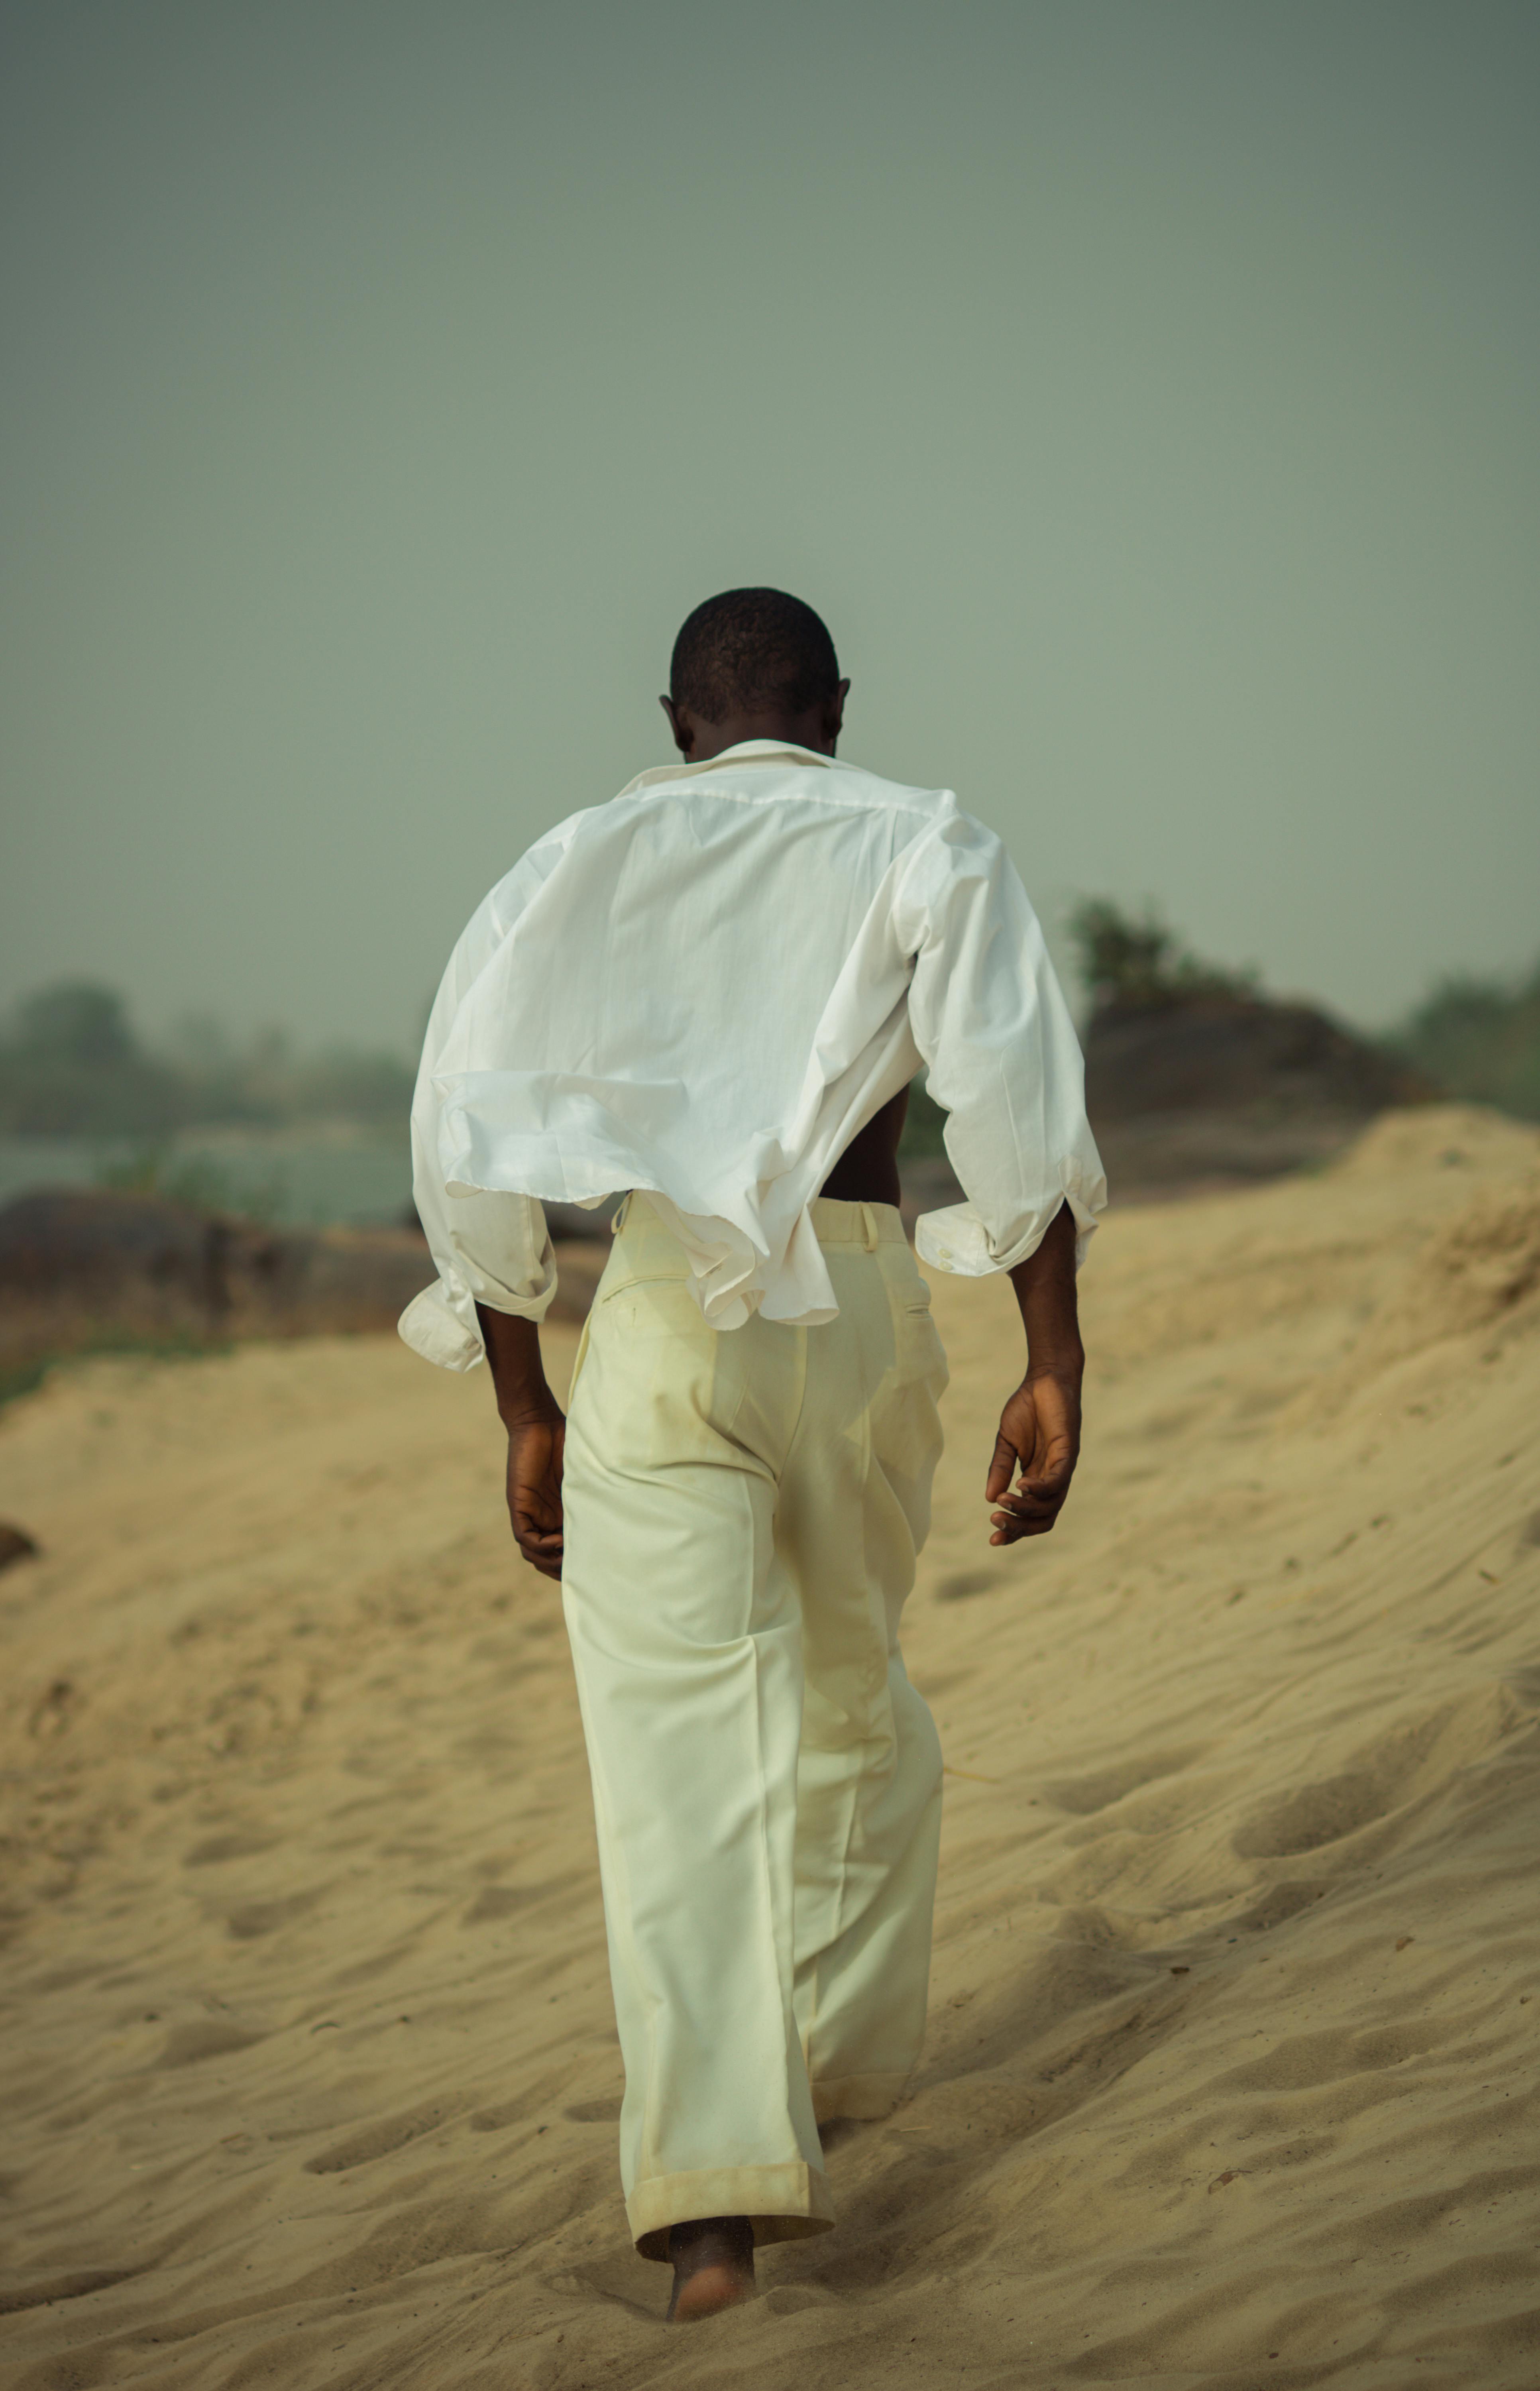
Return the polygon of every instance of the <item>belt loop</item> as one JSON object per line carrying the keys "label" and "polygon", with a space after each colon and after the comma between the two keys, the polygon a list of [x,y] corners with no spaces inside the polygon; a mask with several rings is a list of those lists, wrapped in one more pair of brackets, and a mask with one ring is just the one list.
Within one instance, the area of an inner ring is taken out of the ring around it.
{"label": "belt loop", "polygon": [[863,1228],[863,1238],[864,1249],[869,1253],[875,1251],[879,1240],[876,1221],[871,1207],[863,1201],[861,1207]]}
{"label": "belt loop", "polygon": [[628,1190],[623,1196],[620,1204],[611,1221],[611,1235],[617,1235],[625,1224],[634,1190]]}

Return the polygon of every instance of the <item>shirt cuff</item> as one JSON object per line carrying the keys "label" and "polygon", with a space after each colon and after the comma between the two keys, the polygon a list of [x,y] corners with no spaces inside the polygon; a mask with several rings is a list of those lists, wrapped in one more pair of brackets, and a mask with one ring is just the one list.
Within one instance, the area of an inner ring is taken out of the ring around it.
{"label": "shirt cuff", "polygon": [[485,1358],[481,1338],[470,1330],[450,1305],[441,1284],[436,1282],[415,1297],[398,1320],[397,1332],[404,1342],[420,1356],[437,1366],[462,1373],[476,1367]]}
{"label": "shirt cuff", "polygon": [[500,1288],[495,1299],[486,1294],[474,1296],[458,1282],[451,1290],[442,1279],[417,1295],[400,1317],[396,1329],[403,1341],[421,1357],[438,1366],[461,1373],[475,1368],[485,1356],[474,1307],[478,1301],[490,1310],[540,1323],[548,1311],[557,1289],[557,1273],[548,1242],[542,1283],[536,1292],[521,1298]]}
{"label": "shirt cuff", "polygon": [[1068,1190],[1011,1246],[997,1254],[991,1251],[989,1233],[980,1214],[970,1201],[920,1216],[915,1223],[915,1247],[920,1259],[950,1274],[978,1277],[1010,1271],[1036,1251],[1063,1205],[1068,1203],[1077,1225],[1076,1268],[1082,1264],[1089,1240],[1097,1224],[1095,1214]]}

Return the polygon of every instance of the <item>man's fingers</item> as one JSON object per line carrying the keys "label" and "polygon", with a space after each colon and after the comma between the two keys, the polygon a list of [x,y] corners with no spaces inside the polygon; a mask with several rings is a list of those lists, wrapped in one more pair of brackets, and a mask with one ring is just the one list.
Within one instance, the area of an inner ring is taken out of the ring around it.
{"label": "man's fingers", "polygon": [[996,1532],[991,1541],[1012,1542],[1022,1536],[1046,1533],[1055,1523],[1064,1506],[1060,1500],[1032,1507],[1014,1506],[1008,1510],[998,1510],[991,1515],[991,1525]]}
{"label": "man's fingers", "polygon": [[1055,1473],[1045,1473],[1032,1479],[1023,1478],[1015,1492],[1006,1492],[997,1498],[998,1506],[991,1514],[991,1525],[995,1532],[990,1540],[994,1544],[1012,1543],[1025,1536],[1047,1533],[1055,1523],[1068,1494],[1069,1473],[1068,1469]]}
{"label": "man's fingers", "polygon": [[985,1495],[988,1501],[997,1501],[1006,1491],[1018,1463],[1017,1448],[1002,1432],[997,1435],[986,1482]]}
{"label": "man's fingers", "polygon": [[1048,1511],[1055,1511],[1064,1506],[1065,1489],[1035,1495],[1009,1495],[1003,1497],[997,1508],[1003,1515],[1023,1518],[1037,1518]]}
{"label": "man's fingers", "polygon": [[1063,1506],[1062,1499],[1055,1499],[1033,1505],[1012,1503],[990,1513],[991,1524],[1000,1527],[1016,1526],[1022,1528],[1041,1526],[1043,1521],[1055,1519]]}

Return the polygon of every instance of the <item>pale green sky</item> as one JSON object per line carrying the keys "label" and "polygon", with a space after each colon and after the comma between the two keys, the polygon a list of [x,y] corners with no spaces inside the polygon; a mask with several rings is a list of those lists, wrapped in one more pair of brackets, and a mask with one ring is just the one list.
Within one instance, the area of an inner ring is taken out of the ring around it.
{"label": "pale green sky", "polygon": [[790,587],[824,613],[854,684],[845,752],[897,778],[946,785],[1003,833],[1050,918],[1079,890],[1157,900],[1201,950],[1378,1023],[1446,971],[1517,968],[1540,950],[1536,187],[1540,9],[1461,0],[1063,0],[1053,6],[468,5],[468,0],[38,1],[0,6],[0,303],[6,332],[0,666],[6,799],[0,876],[0,1003],[47,978],[88,973],[123,987],[152,1030],[183,1011],[405,1045],[463,918],[539,829],[667,756],[656,699],[678,620],[710,590],[749,581]]}

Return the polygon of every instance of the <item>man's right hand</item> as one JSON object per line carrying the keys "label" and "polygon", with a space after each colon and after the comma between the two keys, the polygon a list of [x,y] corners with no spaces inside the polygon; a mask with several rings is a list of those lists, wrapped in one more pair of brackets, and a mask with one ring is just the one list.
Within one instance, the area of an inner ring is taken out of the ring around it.
{"label": "man's right hand", "polygon": [[548,1413],[508,1424],[507,1503],[514,1538],[524,1559],[548,1577],[560,1583],[563,1553],[563,1511],[562,1495],[565,1418],[553,1402]]}
{"label": "man's right hand", "polygon": [[[1002,1545],[1052,1531],[1067,1497],[1080,1452],[1081,1403],[1079,1374],[1046,1371],[1029,1376],[1004,1406],[986,1484],[986,1500],[1001,1506],[991,1512],[991,1544]],[[1010,1492],[1012,1477],[1018,1465],[1022,1473],[1015,1493]]]}
{"label": "man's right hand", "polygon": [[551,1580],[561,1580],[563,1548],[563,1485],[565,1417],[545,1380],[537,1323],[525,1317],[500,1313],[477,1302],[477,1314],[501,1418],[508,1435],[506,1495],[513,1535],[524,1558]]}
{"label": "man's right hand", "polygon": [[[1004,1406],[986,1484],[986,1500],[1000,1506],[991,1513],[991,1544],[1001,1545],[1051,1531],[1064,1505],[1080,1454],[1081,1391],[1084,1363],[1076,1302],[1076,1222],[1067,1202],[1054,1218],[1034,1253],[1010,1272],[1028,1339],[1029,1364],[1025,1379]],[[1014,1493],[1010,1483],[1018,1465],[1022,1475]]]}

